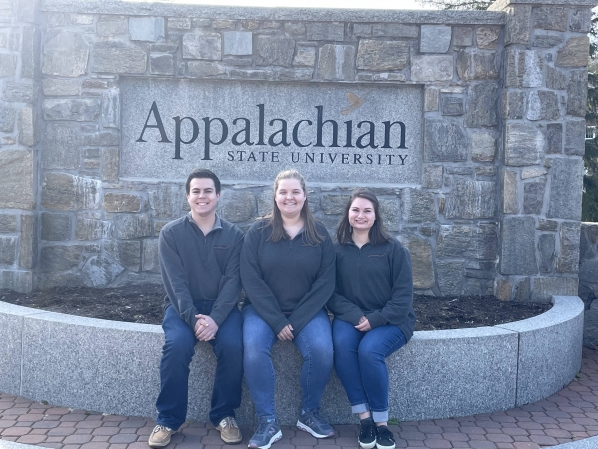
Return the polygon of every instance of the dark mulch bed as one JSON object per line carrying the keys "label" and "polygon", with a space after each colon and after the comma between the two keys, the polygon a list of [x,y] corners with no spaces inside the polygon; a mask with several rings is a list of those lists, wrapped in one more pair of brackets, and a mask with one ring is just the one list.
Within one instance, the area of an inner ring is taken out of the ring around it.
{"label": "dark mulch bed", "polygon": [[[25,294],[0,289],[0,301],[51,311],[75,315],[121,321],[152,324],[160,324],[163,316],[164,290],[162,285],[146,285],[106,289],[80,288],[57,288]],[[414,306],[417,319],[416,330],[435,330],[491,326],[524,319],[543,313],[550,308],[551,304],[509,302],[501,301],[492,296],[463,296],[435,297],[416,295],[414,299]]]}

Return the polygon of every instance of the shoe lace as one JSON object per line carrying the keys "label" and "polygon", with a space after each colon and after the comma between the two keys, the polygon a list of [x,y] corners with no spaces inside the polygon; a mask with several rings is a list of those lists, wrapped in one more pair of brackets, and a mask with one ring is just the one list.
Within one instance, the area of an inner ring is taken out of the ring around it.
{"label": "shoe lace", "polygon": [[225,422],[224,426],[229,426],[233,428],[238,428],[238,426],[235,419],[231,417],[228,417],[223,420]]}
{"label": "shoe lace", "polygon": [[152,433],[156,433],[162,431],[160,430],[165,430],[171,432],[172,432],[172,429],[166,426],[160,425],[156,425]]}
{"label": "shoe lace", "polygon": [[363,437],[375,437],[376,435],[376,429],[375,425],[372,420],[372,422],[371,423],[365,424],[362,426],[362,431]]}
{"label": "shoe lace", "polygon": [[265,433],[267,428],[269,424],[269,422],[265,420],[260,420],[258,424],[258,427],[256,431],[256,434],[260,434]]}

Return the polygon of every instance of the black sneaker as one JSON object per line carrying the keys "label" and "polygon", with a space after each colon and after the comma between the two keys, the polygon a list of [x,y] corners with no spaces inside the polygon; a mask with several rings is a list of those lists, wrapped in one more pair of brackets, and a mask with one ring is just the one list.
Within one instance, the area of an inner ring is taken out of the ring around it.
{"label": "black sneaker", "polygon": [[360,431],[358,439],[359,444],[361,448],[366,449],[372,449],[376,444],[376,428],[375,424],[371,418],[367,418],[360,420]]}
{"label": "black sneaker", "polygon": [[378,449],[395,449],[395,442],[393,433],[389,430],[387,426],[382,425],[376,427],[377,434],[376,439],[376,445]]}

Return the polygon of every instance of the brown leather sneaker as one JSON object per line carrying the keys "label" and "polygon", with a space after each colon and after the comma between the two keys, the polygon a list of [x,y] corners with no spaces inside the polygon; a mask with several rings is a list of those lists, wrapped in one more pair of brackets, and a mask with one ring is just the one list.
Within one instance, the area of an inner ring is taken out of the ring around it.
{"label": "brown leather sneaker", "polygon": [[219,424],[216,428],[220,433],[221,438],[225,443],[230,444],[235,444],[241,442],[242,438],[241,432],[236,422],[234,417],[226,417],[221,420]]}
{"label": "brown leather sneaker", "polygon": [[161,448],[166,446],[170,443],[172,434],[176,432],[168,427],[160,425],[156,425],[149,437],[148,442],[149,446],[153,448]]}

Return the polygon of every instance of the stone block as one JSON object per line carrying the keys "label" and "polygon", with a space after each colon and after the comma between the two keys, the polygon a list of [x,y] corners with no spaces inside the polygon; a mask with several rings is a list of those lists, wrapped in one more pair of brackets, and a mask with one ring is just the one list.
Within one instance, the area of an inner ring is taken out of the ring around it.
{"label": "stone block", "polygon": [[148,215],[144,214],[118,214],[113,218],[114,228],[114,237],[125,240],[151,236],[151,223]]}
{"label": "stone block", "polygon": [[34,210],[36,199],[35,189],[34,156],[32,151],[28,150],[9,150],[7,149],[0,152],[0,191],[2,191],[0,198],[0,208],[4,208]]}
{"label": "stone block", "polygon": [[503,194],[502,201],[502,212],[505,214],[519,214],[518,195],[518,191],[517,172],[510,170],[503,170],[502,183],[503,183],[502,190]]}
{"label": "stone block", "polygon": [[153,217],[160,218],[178,218],[180,215],[180,205],[184,200],[184,192],[180,186],[172,185],[160,185],[158,189],[148,191],[149,202]]}
{"label": "stone block", "polygon": [[76,80],[62,79],[51,79],[50,78],[42,80],[42,86],[43,92],[45,96],[64,96],[79,95],[81,90],[81,85],[80,81]]}
{"label": "stone block", "polygon": [[78,267],[81,261],[83,253],[85,249],[85,245],[53,245],[53,246],[44,246],[41,251],[40,268],[41,272],[56,272],[67,271],[72,269]]}
{"label": "stone block", "polygon": [[521,179],[524,180],[526,179],[538,177],[547,174],[547,170],[545,168],[531,167],[526,167],[521,170]]}
{"label": "stone block", "polygon": [[[567,88],[566,78],[565,74],[558,70],[550,66],[546,66],[546,87],[550,89],[556,89],[558,90]],[[578,86],[572,86],[572,91],[574,94],[578,93],[574,88]],[[585,72],[586,78],[587,76],[587,72]],[[587,97],[587,92],[585,94]]]}
{"label": "stone block", "polygon": [[141,264],[141,241],[128,241],[110,240],[104,243],[104,249],[106,254],[120,265],[132,271],[139,271]]}
{"label": "stone block", "polygon": [[578,294],[578,277],[537,277],[533,279],[533,284],[532,301],[549,302],[553,295],[573,296]]}
{"label": "stone block", "polygon": [[108,131],[98,132],[96,128],[87,132],[93,132],[93,134],[86,136],[85,135],[84,144],[88,146],[114,146],[119,145],[119,138],[118,131],[106,130]]}
{"label": "stone block", "polygon": [[383,218],[386,230],[390,232],[399,232],[400,228],[400,218],[399,220],[400,207],[398,199],[390,198],[379,198],[380,206],[380,213]]}
{"label": "stone block", "polygon": [[286,33],[297,36],[304,36],[306,32],[306,28],[304,23],[298,23],[288,22],[284,24],[284,29]]}
{"label": "stone block", "polygon": [[567,114],[580,117],[585,117],[588,97],[588,75],[587,70],[572,70],[569,83],[567,85]]}
{"label": "stone block", "polygon": [[588,63],[589,45],[589,36],[582,36],[580,37],[570,37],[562,48],[558,50],[555,65],[558,67],[586,67]]}
{"label": "stone block", "polygon": [[229,69],[229,77],[235,79],[243,79],[266,80],[273,80],[276,74],[274,70],[259,70],[243,69],[245,70],[237,69]]}
{"label": "stone block", "polygon": [[461,218],[465,219],[486,218],[494,217],[496,210],[496,200],[495,183],[488,181],[465,181],[459,180],[454,182],[453,188],[451,193],[447,200],[445,211],[445,218]]}
{"label": "stone block", "polygon": [[415,82],[424,82],[449,81],[453,79],[454,63],[452,55],[427,55],[425,56],[413,56],[411,59],[411,80]]}
{"label": "stone block", "polygon": [[316,53],[316,47],[297,45],[297,52],[293,60],[293,66],[296,66],[303,67],[301,66],[312,67],[315,65]]}
{"label": "stone block", "polygon": [[477,47],[481,49],[495,49],[498,43],[500,35],[500,27],[490,26],[485,26],[481,27],[476,27],[476,39]]}
{"label": "stone block", "polygon": [[560,246],[560,252],[557,261],[557,271],[560,273],[577,273],[578,271],[580,259],[580,238],[581,222],[563,222],[561,225],[559,234]]}
{"label": "stone block", "polygon": [[440,109],[442,115],[455,116],[463,115],[465,111],[464,101],[463,97],[451,96],[444,96],[441,98]]}
{"label": "stone block", "polygon": [[147,53],[138,46],[124,42],[118,41],[99,41],[94,44],[93,49],[93,72],[104,72],[120,74],[141,74],[145,73],[147,65]]}
{"label": "stone block", "polygon": [[76,77],[86,74],[90,50],[86,41],[82,34],[69,31],[62,31],[55,35],[44,45],[43,50],[44,57],[43,60],[42,73],[46,75],[51,75],[69,77]]}
{"label": "stone block", "polygon": [[450,161],[449,162],[463,161],[467,159],[467,147],[468,139],[466,131],[459,122],[455,120],[432,118],[425,118],[424,145],[424,158],[426,162]]}
{"label": "stone block", "polygon": [[498,299],[505,301],[510,301],[511,297],[512,283],[508,279],[500,278],[495,281],[495,294]]}
{"label": "stone block", "polygon": [[523,214],[541,215],[544,202],[544,198],[546,179],[541,177],[538,181],[524,183],[524,191]]}
{"label": "stone block", "polygon": [[17,59],[16,55],[12,54],[0,54],[0,78],[12,78],[16,73]]}
{"label": "stone block", "polygon": [[563,40],[564,40],[562,35],[542,34],[534,34],[533,47],[547,48],[551,48],[556,46],[562,44]]}
{"label": "stone block", "polygon": [[19,242],[19,249],[18,264],[19,268],[30,270],[34,268],[37,256],[37,241],[38,239],[37,234],[36,217],[32,215],[21,215]]}
{"label": "stone block", "polygon": [[158,247],[158,239],[143,239],[143,254],[142,271],[148,271],[158,273],[160,272],[159,258]]}
{"label": "stone block", "polygon": [[532,121],[539,120],[556,120],[560,119],[560,110],[557,95],[551,91],[544,91],[541,90],[537,91],[531,91],[528,96],[527,119]]}
{"label": "stone block", "polygon": [[19,102],[33,104],[37,103],[38,89],[34,83],[30,82],[19,82],[5,81],[2,91],[2,100],[6,102]]}
{"label": "stone block", "polygon": [[41,213],[41,239],[47,241],[60,241],[71,240],[72,230],[72,226],[70,216],[65,214],[58,214],[46,212]]}
{"label": "stone block", "polygon": [[569,26],[569,30],[575,32],[588,33],[591,28],[592,10],[589,8],[585,8],[581,9],[574,9],[571,15]]}
{"label": "stone block", "polygon": [[453,27],[452,34],[453,34],[452,38],[453,46],[473,46],[473,28],[469,27]]}
{"label": "stone block", "polygon": [[574,120],[566,120],[565,149],[565,154],[583,156],[585,153],[585,139],[586,123],[584,119],[578,120],[572,119]]}
{"label": "stone block", "polygon": [[101,159],[102,181],[114,181],[118,180],[119,174],[119,152],[118,148],[104,148],[102,151],[100,161]]}
{"label": "stone block", "polygon": [[163,17],[129,17],[128,21],[129,29],[129,38],[133,41],[156,42],[160,39],[165,37],[165,22]]}
{"label": "stone block", "polygon": [[354,46],[326,44],[320,48],[319,52],[318,73],[318,78],[324,80],[330,80],[349,81],[355,79],[355,50]]}
{"label": "stone block", "polygon": [[434,201],[434,195],[431,193],[416,189],[406,188],[401,190],[401,197],[402,217],[405,222],[414,223],[424,223],[435,222],[437,218],[435,202]]}
{"label": "stone block", "polygon": [[491,132],[483,131],[479,131],[472,134],[471,155],[471,160],[477,162],[492,162],[494,159],[496,151],[496,141]]}
{"label": "stone block", "polygon": [[546,140],[547,142],[547,153],[551,154],[555,154],[562,153],[563,149],[562,134],[562,123],[547,124]]}
{"label": "stone block", "polygon": [[536,260],[535,243],[535,218],[529,217],[504,217],[501,228],[501,239],[500,272],[504,275],[526,275],[537,274],[538,270],[538,265]]}
{"label": "stone block", "polygon": [[[4,361],[0,366],[0,390],[9,394],[15,395],[20,395],[21,379],[21,370],[23,347],[22,339],[23,317],[30,314],[38,312],[30,308],[23,307],[3,302],[0,302],[0,321],[2,322],[3,334],[3,343],[0,349],[0,358]],[[7,288],[3,281],[2,287]]]}
{"label": "stone block", "polygon": [[[581,368],[583,333],[583,302],[577,297],[573,295],[568,297],[562,296],[555,297],[553,307],[548,311],[540,315],[525,320],[499,325],[503,329],[517,332],[519,336],[519,346],[517,378],[517,406],[534,402],[547,397],[559,391],[573,379]],[[563,369],[554,370],[555,365]],[[537,277],[534,281],[534,291],[536,284]]]}
{"label": "stone block", "polygon": [[25,107],[18,110],[18,122],[19,140],[19,144],[30,147],[34,146],[37,142],[35,127],[36,119],[35,121],[36,114],[33,108],[29,107]]}
{"label": "stone block", "polygon": [[256,41],[255,60],[256,65],[261,66],[277,66],[290,67],[292,63],[295,47],[295,40],[291,38],[275,36],[258,36]]}
{"label": "stone block", "polygon": [[101,184],[98,180],[76,176],[66,173],[46,172],[42,183],[41,202],[44,209],[61,210],[98,209],[100,206],[100,192]]}
{"label": "stone block", "polygon": [[279,73],[279,80],[293,80],[308,81],[312,80],[314,71],[312,67],[307,69],[281,69]]}
{"label": "stone block", "polygon": [[256,199],[254,195],[249,191],[225,189],[221,193],[221,198],[218,205],[218,213],[227,220],[233,223],[245,222],[255,218],[257,209]]}
{"label": "stone block", "polygon": [[451,41],[452,29],[450,26],[440,25],[421,25],[420,48],[420,53],[446,53],[450,46]]}
{"label": "stone block", "polygon": [[101,101],[97,98],[89,98],[67,99],[59,98],[61,99],[44,99],[42,106],[43,114],[45,120],[85,121],[91,121],[95,120],[99,117],[101,109]]}
{"label": "stone block", "polygon": [[127,33],[128,27],[128,19],[124,16],[107,15],[103,15],[98,18],[96,26],[96,33],[101,36],[107,36],[122,35]]}
{"label": "stone block", "polygon": [[558,228],[558,222],[553,220],[547,220],[540,218],[539,218],[538,222],[539,222],[537,230],[544,231],[556,232]]}
{"label": "stone block", "polygon": [[83,144],[83,139],[79,125],[72,123],[47,123],[46,126],[44,140],[44,150],[41,156],[43,166],[47,169],[79,169],[80,149]]}
{"label": "stone block", "polygon": [[547,273],[551,272],[554,266],[555,256],[555,236],[552,234],[540,234],[538,242],[538,249],[540,256],[540,271],[543,273]]}
{"label": "stone block", "polygon": [[17,240],[17,236],[0,236],[0,264],[5,265],[13,265],[16,260]]}
{"label": "stone block", "polygon": [[496,79],[499,77],[497,53],[493,51],[478,50],[469,48],[461,50],[457,53],[456,65],[457,73],[460,78],[467,81],[476,80],[481,80]]}
{"label": "stone block", "polygon": [[191,29],[191,19],[182,17],[169,17],[167,23],[169,31],[170,30],[186,30]]}
{"label": "stone block", "polygon": [[532,87],[541,87],[543,83],[543,62],[542,55],[537,51],[529,51],[516,49],[507,51],[506,87],[515,87],[519,88]]}
{"label": "stone block", "polygon": [[226,70],[225,67],[218,63],[214,63],[201,61],[188,61],[187,64],[187,75],[191,77],[196,77],[200,78],[207,77],[217,77],[226,74]]}
{"label": "stone block", "polygon": [[424,112],[438,111],[439,107],[439,89],[431,87],[426,87],[424,93]]}
{"label": "stone block", "polygon": [[479,166],[475,167],[475,172],[477,179],[481,179],[485,177],[494,178],[496,175],[496,167],[494,166],[482,165],[484,166]]}
{"label": "stone block", "polygon": [[156,55],[154,54],[150,54],[150,73],[160,75],[174,75],[174,59],[173,55],[169,54],[165,55],[160,54]]}
{"label": "stone block", "polygon": [[0,105],[0,132],[13,133],[15,126],[17,113],[17,109],[10,107]]}
{"label": "stone block", "polygon": [[412,273],[413,279],[413,287],[416,289],[429,289],[435,287],[435,277],[433,265],[432,249],[430,243],[427,239],[414,236],[402,236],[401,243],[406,247],[410,254],[411,258]]}
{"label": "stone block", "polygon": [[78,240],[98,240],[108,238],[110,234],[111,226],[110,222],[84,216],[78,216],[76,220],[75,237]]}
{"label": "stone block", "polygon": [[551,170],[551,183],[549,209],[546,216],[549,218],[559,218],[571,220],[580,220],[581,214],[581,204],[583,173],[584,167],[582,158],[567,159],[561,158],[554,158]]}
{"label": "stone block", "polygon": [[530,41],[530,32],[532,24],[532,5],[513,4],[503,10],[506,14],[506,22],[505,45],[518,44],[528,45]]}
{"label": "stone block", "polygon": [[496,105],[498,98],[498,86],[494,83],[481,83],[471,85],[468,92],[467,103],[467,113],[465,119],[465,127],[478,127],[493,126],[497,125],[497,118]]}
{"label": "stone block", "polygon": [[446,259],[465,258],[483,260],[489,260],[494,259],[497,253],[498,237],[498,230],[495,224],[486,223],[476,226],[454,225],[441,225],[436,248],[436,257]]}
{"label": "stone block", "polygon": [[141,212],[141,198],[138,194],[116,193],[104,193],[103,206],[107,212]]}
{"label": "stone block", "polygon": [[116,90],[110,90],[102,93],[102,101],[101,108],[102,126],[105,128],[120,128],[120,105],[119,92]]}
{"label": "stone block", "polygon": [[0,215],[0,233],[15,233],[17,230],[17,215]]}
{"label": "stone block", "polygon": [[543,155],[544,143],[544,138],[540,130],[531,125],[523,123],[507,123],[505,134],[505,164],[509,166],[515,166],[536,165],[540,164]]}
{"label": "stone block", "polygon": [[419,27],[414,25],[408,25],[392,23],[376,23],[372,25],[372,36],[377,37],[382,37],[386,36],[390,37],[409,38],[417,38],[419,35]]}
{"label": "stone block", "polygon": [[[342,214],[344,211],[348,201],[349,201],[350,197],[349,195],[323,195],[321,207],[325,214],[330,215],[335,215]],[[268,195],[268,199],[270,199],[270,192],[267,191],[263,193]]]}
{"label": "stone block", "polygon": [[423,166],[422,179],[422,188],[429,189],[440,189],[442,186],[442,181],[443,165],[434,165],[426,164]]}
{"label": "stone block", "polygon": [[561,31],[566,31],[567,27],[568,15],[569,12],[567,8],[552,6],[543,6],[534,8],[534,20],[533,27],[539,29]]}
{"label": "stone block", "polygon": [[594,259],[595,260],[585,260],[580,263],[578,275],[579,275],[579,280],[583,283],[594,283],[598,277],[598,260]]}
{"label": "stone block", "polygon": [[252,39],[253,33],[249,32],[228,31],[223,33],[224,47],[224,55],[252,55],[253,52],[252,47]]}
{"label": "stone block", "polygon": [[519,302],[526,302],[530,301],[531,297],[531,286],[530,279],[531,278],[527,277],[522,279],[517,280],[514,290],[514,295],[513,300]]}
{"label": "stone block", "polygon": [[450,261],[436,260],[436,266],[438,287],[442,296],[459,295],[462,293],[462,283],[464,272],[464,261]]}
{"label": "stone block", "polygon": [[328,22],[308,22],[305,26],[308,40],[323,41],[344,41],[344,23]]}
{"label": "stone block", "polygon": [[357,68],[361,70],[381,71],[394,70],[402,70],[407,66],[409,58],[409,43],[400,41],[383,41],[363,39],[359,42],[357,54]]}
{"label": "stone block", "polygon": [[80,270],[86,284],[95,288],[100,288],[105,287],[113,283],[120,273],[124,272],[124,267],[102,256],[91,256]]}

